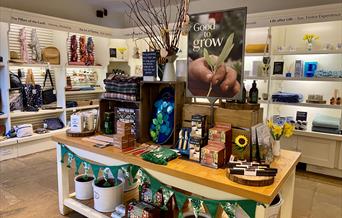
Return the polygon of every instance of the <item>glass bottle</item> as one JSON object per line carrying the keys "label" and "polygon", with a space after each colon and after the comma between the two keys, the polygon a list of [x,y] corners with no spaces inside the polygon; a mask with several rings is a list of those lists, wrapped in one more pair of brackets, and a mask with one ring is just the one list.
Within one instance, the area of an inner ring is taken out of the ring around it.
{"label": "glass bottle", "polygon": [[258,102],[258,91],[256,82],[254,79],[252,86],[252,87],[249,92],[250,103],[252,103],[257,104]]}
{"label": "glass bottle", "polygon": [[112,116],[111,114],[113,113],[109,112],[105,112],[104,125],[104,133],[107,134],[113,134],[114,130],[113,132],[114,128],[113,121],[111,118]]}

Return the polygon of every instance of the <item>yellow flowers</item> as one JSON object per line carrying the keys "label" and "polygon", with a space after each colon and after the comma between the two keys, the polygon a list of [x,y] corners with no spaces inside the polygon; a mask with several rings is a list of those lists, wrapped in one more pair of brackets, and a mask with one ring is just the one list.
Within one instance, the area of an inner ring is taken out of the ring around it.
{"label": "yellow flowers", "polygon": [[314,34],[305,34],[303,38],[303,40],[309,42],[307,43],[312,43],[314,39],[315,40],[318,40],[319,38],[320,37]]}
{"label": "yellow flowers", "polygon": [[291,137],[294,131],[294,125],[290,123],[286,122],[285,121],[284,125],[275,124],[271,121],[269,120],[268,119],[267,124],[270,130],[272,136],[274,140],[280,140],[280,139],[284,134],[286,138]]}
{"label": "yellow flowers", "polygon": [[243,148],[245,148],[248,144],[248,140],[246,136],[242,135],[238,135],[235,139],[235,143],[238,147]]}

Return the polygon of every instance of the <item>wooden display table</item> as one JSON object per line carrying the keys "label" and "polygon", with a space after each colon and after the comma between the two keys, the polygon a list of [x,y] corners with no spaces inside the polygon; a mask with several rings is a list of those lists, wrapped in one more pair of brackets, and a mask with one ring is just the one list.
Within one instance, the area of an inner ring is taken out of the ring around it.
{"label": "wooden display table", "polygon": [[[59,143],[64,144],[73,152],[83,158],[105,165],[120,165],[128,163],[137,165],[145,169],[153,176],[163,183],[210,199],[223,200],[250,199],[266,204],[270,204],[274,197],[281,191],[284,202],[281,211],[281,218],[290,218],[292,215],[292,210],[295,174],[295,167],[299,160],[300,153],[285,150],[281,150],[281,156],[274,161],[271,166],[278,169],[278,173],[273,184],[269,186],[261,187],[255,187],[240,185],[229,180],[226,175],[226,169],[214,169],[202,166],[200,164],[186,160],[178,159],[169,162],[167,166],[158,165],[145,161],[138,157],[133,155],[123,154],[120,150],[113,147],[109,147],[102,149],[94,147],[94,143],[84,141],[79,138],[68,137],[65,133],[53,136],[53,140]],[[100,214],[93,209],[83,205],[76,201],[70,198],[69,185],[68,168],[59,161],[61,158],[61,146],[57,143],[57,155],[59,202],[59,206],[61,214],[68,214],[68,207],[90,217],[101,217]],[[263,206],[257,206],[256,217],[264,217],[265,210]]]}

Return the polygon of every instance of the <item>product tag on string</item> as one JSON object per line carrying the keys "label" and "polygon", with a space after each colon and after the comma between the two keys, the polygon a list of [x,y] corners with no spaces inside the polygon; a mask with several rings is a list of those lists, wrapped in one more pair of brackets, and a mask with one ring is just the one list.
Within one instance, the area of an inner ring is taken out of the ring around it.
{"label": "product tag on string", "polygon": [[33,95],[37,94],[37,93],[36,89],[32,89],[32,94],[35,94]]}
{"label": "product tag on string", "polygon": [[53,94],[56,94],[56,90],[54,88],[53,90]]}

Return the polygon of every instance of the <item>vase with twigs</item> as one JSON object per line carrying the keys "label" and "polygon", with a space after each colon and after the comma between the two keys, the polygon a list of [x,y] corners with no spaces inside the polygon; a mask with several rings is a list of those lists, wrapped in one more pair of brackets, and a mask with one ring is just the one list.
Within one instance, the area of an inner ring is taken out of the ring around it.
{"label": "vase with twigs", "polygon": [[[150,42],[148,44],[152,46],[155,51],[160,51],[160,59],[163,59],[166,63],[164,70],[163,81],[174,81],[176,77],[173,63],[176,59],[176,55],[178,51],[178,47],[181,34],[185,32],[183,27],[189,19],[188,12],[189,4],[189,0],[160,0],[160,5],[155,5],[153,0],[130,0],[129,2],[125,3],[129,9],[127,14],[133,25],[135,25],[139,28],[141,32],[147,36]],[[175,16],[171,16],[170,12],[171,10],[171,6],[175,7],[176,11]]]}

